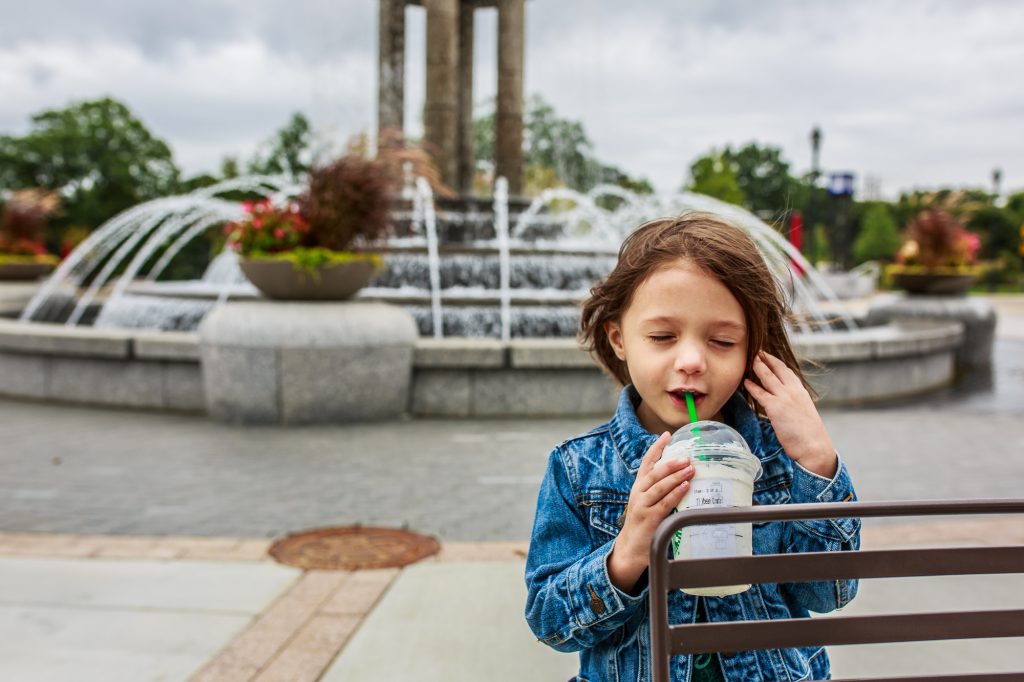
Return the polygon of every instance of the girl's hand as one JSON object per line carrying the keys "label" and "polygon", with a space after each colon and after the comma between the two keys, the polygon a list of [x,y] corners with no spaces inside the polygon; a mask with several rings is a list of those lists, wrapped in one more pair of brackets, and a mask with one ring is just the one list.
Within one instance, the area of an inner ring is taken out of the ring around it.
{"label": "girl's hand", "polygon": [[624,592],[630,592],[649,564],[650,545],[655,531],[659,525],[679,503],[687,490],[695,472],[688,459],[673,459],[661,461],[662,454],[670,439],[670,434],[666,431],[655,441],[642,458],[629,498],[623,526],[614,544],[608,563],[609,575],[614,585]]}
{"label": "girl's hand", "polygon": [[810,396],[795,373],[782,360],[762,350],[754,361],[753,370],[761,384],[748,380],[743,381],[746,390],[764,409],[784,450],[792,459],[811,472],[830,478],[836,474],[837,458],[830,437]]}

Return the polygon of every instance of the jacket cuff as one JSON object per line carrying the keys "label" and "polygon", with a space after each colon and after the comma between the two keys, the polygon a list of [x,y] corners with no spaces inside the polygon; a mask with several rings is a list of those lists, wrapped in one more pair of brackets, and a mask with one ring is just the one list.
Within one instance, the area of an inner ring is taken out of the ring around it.
{"label": "jacket cuff", "polygon": [[[835,475],[830,479],[811,472],[794,461],[794,479],[791,499],[793,503],[826,502],[839,502],[856,501],[856,496],[850,476],[841,457],[837,454],[837,467]],[[861,526],[860,520],[855,518],[845,518],[802,522],[814,531],[820,533],[830,527],[843,543],[851,543],[858,534]]]}
{"label": "jacket cuff", "polygon": [[646,586],[639,596],[632,596],[620,590],[612,584],[607,566],[607,562],[614,544],[612,540],[575,565],[568,577],[569,594],[575,620],[580,627],[592,626],[614,617],[617,622],[629,617],[645,598],[647,590]]}

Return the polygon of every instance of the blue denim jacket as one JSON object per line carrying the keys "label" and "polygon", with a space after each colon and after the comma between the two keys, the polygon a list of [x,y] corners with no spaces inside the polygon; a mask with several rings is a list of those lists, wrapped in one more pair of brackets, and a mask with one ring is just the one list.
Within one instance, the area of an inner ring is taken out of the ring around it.
{"label": "blue denim jacket", "polygon": [[[657,437],[643,429],[635,413],[640,397],[631,386],[623,388],[614,418],[584,435],[570,439],[553,449],[540,490],[526,569],[526,618],[537,638],[560,652],[580,651],[580,680],[645,682],[650,679],[648,594],[645,573],[642,592],[634,596],[621,591],[611,584],[606,562],[622,523],[625,506],[642,457]],[[755,483],[753,504],[775,504],[856,500],[850,477],[842,460],[832,480],[808,472],[785,455],[768,420],[757,417],[737,393],[723,409],[723,419],[740,432],[763,465],[763,474]],[[756,584],[745,593],[719,598],[704,598],[709,621],[807,617],[809,611],[828,612],[845,605],[856,595],[856,580],[789,584]],[[754,524],[753,549],[756,554],[859,549],[860,520],[853,519]],[[725,678],[733,681],[828,679],[830,663],[823,648],[804,649],[758,650],[719,656]],[[698,599],[674,589],[669,596],[669,623],[694,622]],[[691,657],[677,656],[671,660],[672,680],[690,680]]]}

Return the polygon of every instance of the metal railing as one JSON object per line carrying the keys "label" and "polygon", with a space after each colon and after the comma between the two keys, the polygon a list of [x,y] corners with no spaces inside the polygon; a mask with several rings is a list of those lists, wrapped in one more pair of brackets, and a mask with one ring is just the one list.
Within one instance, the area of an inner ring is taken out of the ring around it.
{"label": "metal railing", "polygon": [[[1024,513],[1024,499],[1003,500],[954,500],[797,504],[697,510],[674,514],[661,523],[652,539],[650,569],[651,664],[654,682],[669,682],[669,663],[671,655],[794,647],[1024,636],[1024,609],[1008,609],[857,616],[838,615],[822,619],[793,619],[669,625],[668,620],[668,592],[677,588],[756,583],[783,583],[824,580],[1024,573],[1024,546],[929,548],[917,548],[761,555],[725,558],[668,560],[668,550],[674,533],[685,526],[734,523],[827,519]],[[968,682],[1024,680],[1024,672],[941,676],[942,681]],[[924,680],[932,677],[888,677],[874,680]]]}

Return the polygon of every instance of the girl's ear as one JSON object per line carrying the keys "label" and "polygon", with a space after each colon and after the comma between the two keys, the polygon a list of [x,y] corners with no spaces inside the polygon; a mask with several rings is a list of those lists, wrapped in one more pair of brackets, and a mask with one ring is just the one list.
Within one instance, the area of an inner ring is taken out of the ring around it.
{"label": "girl's ear", "polygon": [[625,361],[625,356],[624,347],[622,341],[622,333],[620,323],[613,321],[605,322],[604,329],[610,344],[619,360]]}

